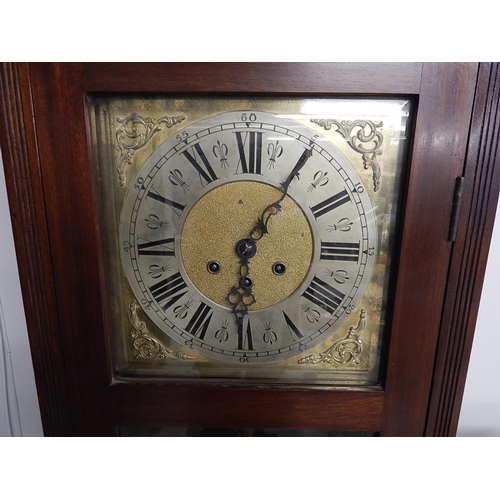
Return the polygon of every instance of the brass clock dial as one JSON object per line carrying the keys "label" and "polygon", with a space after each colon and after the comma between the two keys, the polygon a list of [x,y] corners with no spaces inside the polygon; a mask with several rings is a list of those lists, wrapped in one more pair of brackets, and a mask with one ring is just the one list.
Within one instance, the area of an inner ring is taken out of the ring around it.
{"label": "brass clock dial", "polygon": [[356,170],[339,150],[315,131],[289,118],[256,109],[216,114],[189,125],[163,142],[139,170],[124,201],[120,222],[120,239],[128,243],[121,253],[122,265],[131,290],[157,328],[182,347],[216,361],[256,364],[288,359],[300,355],[332,336],[358,306],[370,281],[377,256],[377,228],[368,191]]}
{"label": "brass clock dial", "polygon": [[[206,297],[223,307],[231,307],[226,297],[239,276],[240,259],[235,249],[235,244],[249,234],[262,210],[281,196],[281,191],[275,187],[260,181],[236,181],[224,184],[203,195],[190,211],[184,223],[181,235],[181,250],[182,262],[187,274],[196,288]],[[299,205],[288,196],[283,201],[281,211],[269,221],[269,233],[256,244],[258,250],[249,262],[249,272],[255,301],[248,310],[258,310],[273,306],[287,298],[303,281],[311,265],[313,254],[313,237],[309,222]]]}

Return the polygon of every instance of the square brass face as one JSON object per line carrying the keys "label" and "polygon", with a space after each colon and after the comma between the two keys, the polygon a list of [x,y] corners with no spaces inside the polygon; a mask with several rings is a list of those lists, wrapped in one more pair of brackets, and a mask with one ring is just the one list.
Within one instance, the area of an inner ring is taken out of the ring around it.
{"label": "square brass face", "polygon": [[387,314],[407,132],[411,103],[405,99],[245,99],[214,97],[120,97],[96,96],[87,98],[88,126],[92,144],[103,258],[103,286],[109,335],[109,356],[115,379],[222,380],[244,382],[365,386],[378,384]]}

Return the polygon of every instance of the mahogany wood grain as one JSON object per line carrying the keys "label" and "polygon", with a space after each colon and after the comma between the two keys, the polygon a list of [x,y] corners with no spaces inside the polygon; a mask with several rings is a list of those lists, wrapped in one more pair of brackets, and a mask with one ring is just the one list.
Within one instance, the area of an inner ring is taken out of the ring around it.
{"label": "mahogany wood grain", "polygon": [[[385,387],[384,415],[381,435],[422,435],[424,431],[434,364],[434,354],[437,341],[446,286],[451,245],[447,240],[452,207],[455,178],[462,174],[469,130],[469,119],[473,102],[477,69],[477,64],[429,64],[424,66],[414,138],[403,227],[396,295]],[[399,418],[390,418],[396,414]]]}
{"label": "mahogany wood grain", "polygon": [[362,63],[356,64],[342,63],[145,63],[140,66],[124,63],[89,63],[85,65],[84,87],[87,92],[157,92],[188,93],[199,92],[267,94],[288,93],[305,94],[332,93],[376,95],[381,94],[419,94],[422,63]]}
{"label": "mahogany wood grain", "polygon": [[83,101],[81,64],[56,64],[30,64],[30,73],[34,88],[33,109],[41,161],[41,168],[50,253],[57,298],[58,321],[62,340],[62,358],[58,361],[64,365],[66,379],[69,388],[72,418],[75,435],[105,435],[109,433],[106,409],[106,397],[109,380],[107,371],[101,306],[97,233],[92,194],[92,173],[89,164]]}
{"label": "mahogany wood grain", "polygon": [[349,431],[376,431],[380,429],[383,400],[383,393],[379,391],[362,392],[334,391],[327,389],[297,389],[208,385],[164,385],[117,384],[112,389],[115,425],[162,427],[167,421],[170,426],[191,427],[244,428],[326,429]]}
{"label": "mahogany wood grain", "polygon": [[20,278],[33,364],[44,432],[45,436],[72,435],[73,427],[69,402],[70,398],[66,377],[62,344],[58,323],[57,300],[50,254],[50,239],[48,234],[39,151],[33,120],[30,74],[26,64],[3,63],[0,67],[0,139],[14,236],[16,244],[17,261]]}
{"label": "mahogany wood grain", "polygon": [[[321,63],[136,64],[132,63],[41,63],[33,64],[4,64],[1,75],[2,146],[30,337],[44,425],[47,435],[111,435],[115,425],[322,429],[380,431],[382,435],[445,435],[453,432],[473,330],[498,185],[498,161],[487,153],[498,146],[498,118],[490,119],[500,99],[490,66],[481,66],[474,118],[471,122],[478,65],[473,63],[399,63],[371,64]],[[101,257],[85,118],[84,97],[93,92],[225,93],[306,95],[407,96],[418,104],[407,180],[397,276],[386,374],[382,378],[382,389],[347,391],[330,388],[296,388],[186,383],[112,383],[106,350],[106,324],[102,305],[106,292],[100,282]],[[464,172],[475,182],[467,184],[456,244],[447,241],[455,178]],[[463,303],[468,307],[466,316],[458,315]],[[463,317],[466,331],[459,332]],[[474,238],[474,250],[466,245]]]}
{"label": "mahogany wood grain", "polygon": [[469,146],[464,172],[464,192],[456,240],[454,246],[448,279],[447,294],[442,321],[426,431],[426,435],[437,436],[452,436],[456,433],[477,315],[497,205],[500,185],[500,64],[481,63],[476,93]]}

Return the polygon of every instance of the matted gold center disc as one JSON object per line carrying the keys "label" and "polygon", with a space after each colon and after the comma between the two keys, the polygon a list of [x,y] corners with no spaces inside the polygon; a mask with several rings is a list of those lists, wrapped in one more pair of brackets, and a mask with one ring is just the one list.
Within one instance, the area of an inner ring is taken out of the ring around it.
{"label": "matted gold center disc", "polygon": [[[233,286],[238,286],[240,262],[235,250],[236,244],[244,238],[248,238],[265,208],[279,199],[282,193],[279,189],[264,183],[252,181],[239,181],[225,184],[212,190],[201,198],[190,211],[184,223],[181,239],[181,251],[183,263],[190,280],[202,294],[220,306],[231,307],[226,298]],[[248,309],[255,310],[270,307],[284,300],[298,288],[305,278],[310,267],[313,255],[313,240],[310,226],[303,211],[288,194],[281,203],[281,211],[269,219],[268,233],[256,242],[257,248],[256,254],[248,260],[249,276],[252,281],[252,293],[257,301]],[[285,272],[279,276],[274,270],[276,264],[284,265]],[[214,273],[209,271],[209,263],[219,263],[219,271]]]}

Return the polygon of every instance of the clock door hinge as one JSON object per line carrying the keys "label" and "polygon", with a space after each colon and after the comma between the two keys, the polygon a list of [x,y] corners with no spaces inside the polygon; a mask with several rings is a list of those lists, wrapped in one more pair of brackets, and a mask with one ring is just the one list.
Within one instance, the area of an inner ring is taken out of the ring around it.
{"label": "clock door hinge", "polygon": [[462,196],[463,191],[464,177],[457,177],[455,180],[455,184],[452,209],[450,222],[448,234],[448,241],[454,242],[456,238],[457,229]]}

